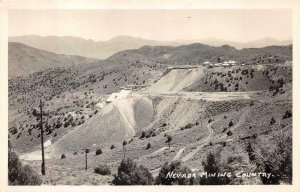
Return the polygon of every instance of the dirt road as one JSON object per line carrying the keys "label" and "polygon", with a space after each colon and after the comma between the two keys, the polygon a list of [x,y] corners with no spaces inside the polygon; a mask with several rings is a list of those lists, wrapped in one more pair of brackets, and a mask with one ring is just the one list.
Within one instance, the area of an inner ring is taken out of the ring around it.
{"label": "dirt road", "polygon": [[176,92],[172,91],[174,92],[139,92],[133,93],[137,95],[150,96],[154,96],[173,97],[177,97],[189,99],[205,100],[214,101],[232,100],[243,99],[250,99],[251,92],[192,92],[180,91]]}
{"label": "dirt road", "polygon": [[191,152],[186,155],[186,156],[181,159],[182,162],[186,162],[187,161],[193,157],[194,157],[194,155],[200,151],[202,147],[210,141],[214,133],[213,128],[212,130],[211,126],[213,122],[212,122],[208,124],[207,127],[209,134],[205,139],[199,142],[201,144],[198,147]]}

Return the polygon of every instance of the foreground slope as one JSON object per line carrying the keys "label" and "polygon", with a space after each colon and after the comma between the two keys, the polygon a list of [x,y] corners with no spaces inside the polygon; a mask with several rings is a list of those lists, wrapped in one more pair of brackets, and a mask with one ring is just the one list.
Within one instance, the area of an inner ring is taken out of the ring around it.
{"label": "foreground slope", "polygon": [[153,109],[151,100],[144,97],[136,97],[132,98],[129,98],[111,103],[107,105],[104,109],[94,116],[86,123],[79,126],[75,129],[64,136],[56,142],[54,146],[55,150],[60,152],[60,153],[69,151],[79,150],[83,148],[94,148],[97,146],[101,146],[110,144],[119,143],[124,140],[129,140],[139,132],[147,125],[151,122],[153,114]]}

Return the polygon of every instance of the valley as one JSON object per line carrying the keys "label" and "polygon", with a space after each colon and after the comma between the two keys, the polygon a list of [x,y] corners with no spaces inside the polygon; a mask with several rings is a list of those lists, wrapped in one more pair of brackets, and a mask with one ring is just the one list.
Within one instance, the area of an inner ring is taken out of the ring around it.
{"label": "valley", "polygon": [[[110,185],[121,161],[125,156],[134,159],[138,164],[147,168],[154,177],[158,175],[161,168],[166,162],[180,161],[195,172],[204,171],[203,163],[209,154],[214,153],[221,167],[232,172],[251,172],[260,170],[261,156],[266,157],[276,149],[278,137],[292,137],[292,65],[284,62],[292,58],[291,46],[269,47],[253,49],[236,50],[227,46],[215,47],[198,44],[177,47],[159,46],[146,46],[138,49],[122,51],[105,60],[92,60],[86,59],[75,65],[55,66],[9,79],[9,139],[14,149],[25,164],[30,164],[39,174],[41,163],[39,101],[43,99],[44,118],[43,116],[44,140],[49,143],[45,149],[47,176],[42,176],[44,185]],[[206,60],[216,63],[218,56],[225,60],[232,58],[237,60],[240,64],[228,67],[214,67],[201,65]],[[261,178],[233,178],[229,184],[263,184]],[[94,173],[94,168],[100,164],[108,165],[112,173],[108,177]],[[85,170],[85,156],[84,149],[90,149],[87,155],[89,169]],[[248,149],[249,142],[256,154],[254,160]],[[117,96],[112,101],[107,101],[113,92]],[[124,96],[119,92],[125,89],[129,94]],[[101,149],[101,155],[95,155],[96,149]],[[176,68],[185,65],[189,67]],[[130,89],[127,85],[134,85]],[[271,54],[274,60],[269,59]]]}

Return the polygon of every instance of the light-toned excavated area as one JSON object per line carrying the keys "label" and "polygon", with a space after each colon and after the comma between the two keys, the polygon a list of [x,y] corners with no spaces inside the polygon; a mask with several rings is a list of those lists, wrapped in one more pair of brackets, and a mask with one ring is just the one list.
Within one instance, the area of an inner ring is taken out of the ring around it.
{"label": "light-toned excavated area", "polygon": [[204,72],[202,68],[197,68],[199,69],[174,69],[172,70],[164,76],[157,82],[149,87],[147,90],[149,92],[154,92],[167,91],[165,92],[172,91],[180,91],[187,87],[191,86],[193,84],[197,81],[198,81],[204,76]]}

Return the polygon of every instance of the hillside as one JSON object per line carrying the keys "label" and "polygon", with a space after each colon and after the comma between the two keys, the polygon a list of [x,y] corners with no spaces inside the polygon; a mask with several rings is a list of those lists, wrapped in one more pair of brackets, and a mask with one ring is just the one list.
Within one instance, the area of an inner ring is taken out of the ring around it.
{"label": "hillside", "polygon": [[253,48],[238,50],[233,47],[226,45],[216,47],[198,43],[194,44],[186,45],[176,47],[166,46],[154,46],[156,47],[146,46],[142,47],[139,49],[123,51],[115,54],[107,59],[110,60],[120,59],[131,60],[149,60],[154,61],[165,64],[180,65],[186,64],[189,65],[194,65],[201,64],[206,61],[217,62],[219,57],[221,61],[230,60],[235,60],[240,63],[243,62],[247,64],[266,63],[280,63],[286,60],[292,60],[292,45],[286,46],[272,46],[260,48]]}
{"label": "hillside", "polygon": [[[290,139],[292,135],[292,79],[293,65],[283,62],[292,58],[292,46],[275,46],[253,49],[238,50],[229,46],[214,47],[202,44],[193,44],[179,47],[163,46],[145,46],[139,49],[123,51],[105,60],[65,67],[53,67],[26,75],[9,79],[9,128],[9,140],[22,161],[30,164],[40,173],[40,144],[40,119],[38,108],[40,99],[44,101],[43,109],[44,113],[43,122],[48,174],[42,177],[44,184],[74,184],[84,177],[79,183],[88,184],[110,184],[121,160],[124,156],[132,158],[140,165],[144,166],[156,177],[164,163],[179,160],[193,171],[197,173],[205,170],[203,163],[210,152],[214,153],[216,161],[223,170],[233,172],[252,172],[266,170],[261,164],[273,154],[278,158],[278,147],[282,147],[287,155],[286,165],[290,165]],[[214,67],[202,65],[183,67],[187,64],[198,64],[205,60],[214,61],[218,58],[252,62],[246,64],[228,67]],[[133,88],[129,96],[117,101],[107,102],[107,98],[129,85],[141,85],[142,87]],[[260,178],[240,178],[232,177],[229,184],[261,184],[265,181]],[[107,165],[112,172],[110,176],[95,175],[94,168],[100,163]],[[89,148],[88,159],[88,169],[83,175],[84,165],[84,148]],[[96,149],[102,149],[102,154],[95,155]],[[174,66],[171,70],[167,69],[169,65]],[[27,57],[26,51],[21,59]],[[287,175],[289,183],[292,176]],[[123,146],[123,140],[128,143]],[[167,142],[170,135],[172,140]],[[290,173],[289,166],[286,172]]]}
{"label": "hillside", "polygon": [[57,54],[30,47],[21,43],[17,43],[9,42],[8,45],[8,70],[9,78],[33,73],[42,70],[49,68],[62,67],[69,67],[74,65],[91,63],[97,61],[94,59],[86,58],[79,56],[65,55]]}

